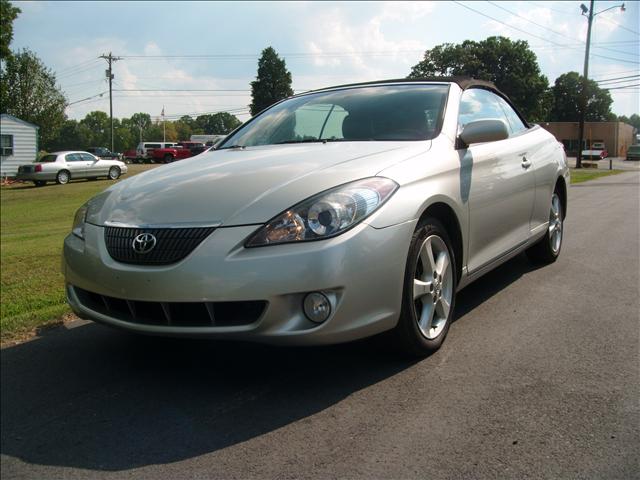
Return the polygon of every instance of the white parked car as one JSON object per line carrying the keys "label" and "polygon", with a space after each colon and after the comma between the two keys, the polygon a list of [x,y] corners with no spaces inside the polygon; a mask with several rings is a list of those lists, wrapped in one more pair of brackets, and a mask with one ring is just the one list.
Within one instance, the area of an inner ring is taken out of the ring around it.
{"label": "white parked car", "polygon": [[152,161],[153,151],[154,149],[158,149],[174,147],[176,144],[176,142],[165,142],[160,141],[156,142],[141,142],[137,145],[136,150],[137,159],[140,159],[140,161],[145,162]]}
{"label": "white parked car", "polygon": [[69,304],[80,317],[136,332],[159,335],[230,338],[287,344],[323,344],[343,342],[389,331],[392,340],[411,354],[424,355],[440,347],[453,320],[457,291],[524,250],[534,262],[552,263],[560,254],[570,177],[562,144],[541,127],[528,124],[492,83],[467,79],[387,81],[335,87],[294,96],[267,109],[240,127],[213,150],[136,176],[115,185],[88,201],[76,214],[71,234],[65,239],[63,267]]}
{"label": "white parked car", "polygon": [[16,176],[17,180],[33,181],[36,186],[43,186],[49,181],[54,181],[59,184],[65,184],[74,179],[95,178],[104,177],[113,180],[118,179],[122,174],[126,174],[128,169],[125,163],[117,160],[105,160],[83,151],[62,151],[45,155],[34,163],[21,165]]}

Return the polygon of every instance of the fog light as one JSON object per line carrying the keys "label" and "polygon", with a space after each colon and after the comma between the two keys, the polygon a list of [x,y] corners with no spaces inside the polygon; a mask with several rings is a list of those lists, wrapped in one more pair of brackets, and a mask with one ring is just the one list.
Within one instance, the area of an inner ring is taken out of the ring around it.
{"label": "fog light", "polygon": [[303,305],[305,315],[312,321],[316,323],[322,323],[328,318],[331,312],[331,305],[327,297],[321,293],[316,292],[307,294],[304,300]]}

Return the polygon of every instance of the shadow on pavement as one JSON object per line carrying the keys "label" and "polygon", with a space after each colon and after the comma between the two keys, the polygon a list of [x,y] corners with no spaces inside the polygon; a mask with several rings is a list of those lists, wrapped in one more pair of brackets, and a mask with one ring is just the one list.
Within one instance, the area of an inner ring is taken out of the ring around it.
{"label": "shadow on pavement", "polygon": [[[355,392],[385,380],[416,364],[385,348],[384,337],[339,346],[315,348],[282,348],[240,343],[136,337],[94,324],[89,324],[70,329],[56,329],[33,341],[2,350],[1,401],[2,436],[1,453],[29,463],[111,471],[179,461],[215,451],[272,431],[328,408]],[[460,317],[533,268],[523,258],[517,257],[463,291],[459,296],[456,317]]]}

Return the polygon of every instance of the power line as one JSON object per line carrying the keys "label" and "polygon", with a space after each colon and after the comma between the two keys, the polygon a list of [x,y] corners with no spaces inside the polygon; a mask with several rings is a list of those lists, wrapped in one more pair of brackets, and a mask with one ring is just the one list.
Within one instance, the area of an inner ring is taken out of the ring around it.
{"label": "power line", "polygon": [[634,70],[625,71],[611,72],[607,73],[607,75],[619,75],[629,73],[637,73],[638,71],[638,69],[634,69]]}
{"label": "power line", "polygon": [[66,78],[67,78],[86,72],[94,69],[99,64],[99,60],[96,60],[96,62],[79,69],[72,71],[67,71],[63,73],[60,75],[56,75],[57,79]]}
{"label": "power line", "polygon": [[608,83],[617,80],[622,80],[627,79],[640,77],[640,73],[639,75],[633,75],[620,77],[604,79],[602,80],[598,80],[595,82],[600,83]]}
{"label": "power line", "polygon": [[[544,38],[532,33],[506,23],[466,5],[457,0],[453,0],[453,2],[466,9],[497,22],[507,27],[525,34],[539,39],[552,44],[558,47],[568,48],[572,48],[565,45],[560,44],[552,40]],[[627,63],[640,64],[640,62],[629,60],[621,59],[592,53],[589,55],[601,58]]]}
{"label": "power line", "polygon": [[605,88],[605,90],[609,90],[626,89],[631,87],[635,88],[636,87],[640,87],[640,83],[636,83],[638,84],[634,84],[619,86],[617,87]]}
{"label": "power line", "polygon": [[103,79],[95,79],[70,85],[62,85],[62,88],[66,89],[83,85],[98,83],[103,81]]}
{"label": "power line", "polygon": [[96,97],[104,95],[107,91],[79,100],[68,103],[67,106],[69,106],[82,102],[92,99]]}
{"label": "power line", "polygon": [[473,12],[482,16],[488,18],[501,24],[507,27],[533,37],[552,44],[559,47],[563,47],[563,45],[551,40],[526,31],[517,27],[510,25],[491,16],[483,13],[456,0],[453,0],[453,3],[457,4],[462,7]]}
{"label": "power line", "polygon": [[625,59],[621,59],[607,56],[600,55],[598,54],[592,53],[589,55],[593,56],[610,60],[618,61],[619,62],[635,64],[640,64],[640,62]]}
{"label": "power line", "polygon": [[69,71],[77,69],[86,65],[93,62],[97,62],[98,60],[97,58],[93,58],[88,60],[87,60],[78,64],[68,67],[63,68],[57,71],[57,73],[61,74],[62,73],[66,73]]}
{"label": "power line", "polygon": [[[575,38],[540,24],[529,19],[500,5],[499,5],[492,1],[487,0],[487,3],[525,21],[555,34],[571,40],[576,41]],[[632,52],[628,52],[603,46],[597,46],[592,42],[592,47],[619,53],[630,55],[637,55]],[[583,46],[584,42],[581,41],[580,45]]]}
{"label": "power line", "polygon": [[615,25],[621,28],[622,29],[634,34],[640,36],[640,32],[638,32],[628,28],[621,24],[617,22],[606,17],[601,17],[601,19],[607,22]]}

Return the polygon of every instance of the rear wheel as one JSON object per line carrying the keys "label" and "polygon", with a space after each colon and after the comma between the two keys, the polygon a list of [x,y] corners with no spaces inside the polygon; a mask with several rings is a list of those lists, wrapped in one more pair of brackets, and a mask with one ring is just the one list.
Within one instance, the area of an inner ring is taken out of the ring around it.
{"label": "rear wheel", "polygon": [[555,262],[559,255],[561,250],[563,234],[563,215],[562,204],[557,189],[552,195],[549,218],[549,222],[547,230],[544,236],[541,240],[526,251],[528,257],[533,263],[542,264],[547,264]]}
{"label": "rear wheel", "polygon": [[401,312],[399,321],[394,332],[397,344],[403,351],[415,356],[425,356],[435,351],[440,347],[448,332],[453,316],[457,282],[455,260],[451,242],[445,229],[439,221],[434,218],[427,218],[414,233],[408,255],[405,274]]}
{"label": "rear wheel", "polygon": [[108,177],[112,180],[115,180],[119,178],[121,173],[120,168],[116,166],[114,166],[109,169]]}
{"label": "rear wheel", "polygon": [[57,173],[56,177],[56,181],[57,183],[62,185],[67,184],[70,180],[70,173],[66,170],[62,170]]}

